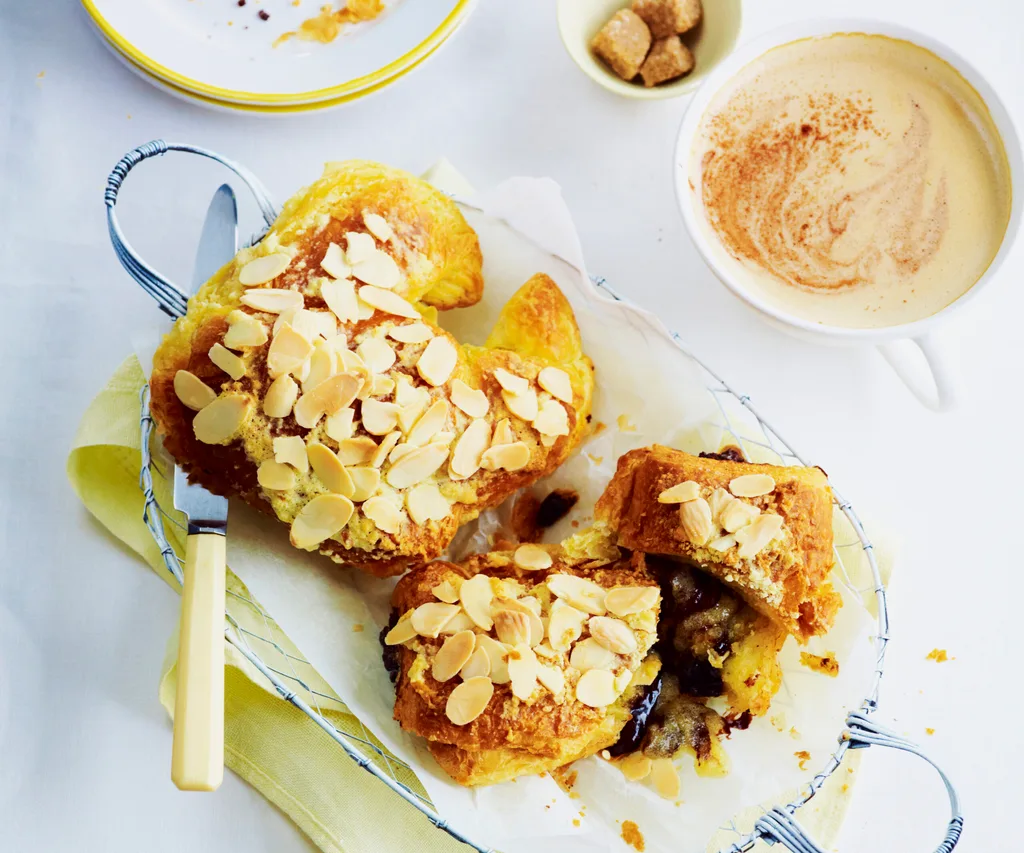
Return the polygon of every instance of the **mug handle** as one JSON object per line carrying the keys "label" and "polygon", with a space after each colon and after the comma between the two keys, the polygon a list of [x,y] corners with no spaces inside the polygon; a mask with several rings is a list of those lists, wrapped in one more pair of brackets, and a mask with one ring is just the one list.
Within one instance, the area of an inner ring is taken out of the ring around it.
{"label": "mug handle", "polygon": [[[948,349],[940,344],[932,334],[926,334],[918,337],[880,344],[877,348],[898,376],[919,401],[930,410],[937,412],[948,411],[957,404],[957,372],[948,356]],[[908,359],[907,344],[914,344],[926,360],[932,383],[921,382],[920,370],[911,366]]]}

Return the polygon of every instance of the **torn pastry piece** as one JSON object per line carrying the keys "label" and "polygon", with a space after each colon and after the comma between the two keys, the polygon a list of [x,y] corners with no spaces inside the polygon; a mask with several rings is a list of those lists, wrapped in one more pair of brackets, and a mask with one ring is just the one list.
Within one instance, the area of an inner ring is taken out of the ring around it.
{"label": "torn pastry piece", "polygon": [[832,496],[825,474],[818,468],[783,467],[696,456],[658,445],[629,452],[619,459],[616,474],[596,506],[595,517],[609,526],[621,546],[651,554],[673,555],[688,561],[734,590],[742,600],[803,642],[830,629],[842,600],[828,579],[833,565]]}
{"label": "torn pastry piece", "polygon": [[593,379],[569,302],[550,278],[535,275],[502,310],[491,342],[483,347],[465,347],[437,326],[435,308],[469,304],[479,298],[480,258],[475,236],[448,198],[403,173],[357,162],[341,165],[287,204],[281,218],[258,248],[241,253],[200,290],[156,354],[151,382],[153,412],[168,450],[193,479],[218,494],[239,496],[289,525],[291,543],[380,575],[392,575],[443,552],[461,524],[557,468],[581,438],[589,411]]}
{"label": "torn pastry piece", "polygon": [[613,546],[587,547],[586,539],[572,539],[560,546],[521,545],[516,550],[479,555],[459,564],[438,561],[414,570],[400,580],[394,591],[392,624],[384,633],[385,659],[397,674],[395,716],[404,729],[424,737],[440,766],[460,785],[484,785],[549,770],[603,750],[617,741],[635,700],[656,677],[660,663],[651,650],[656,640],[660,591],[641,554],[623,558]]}

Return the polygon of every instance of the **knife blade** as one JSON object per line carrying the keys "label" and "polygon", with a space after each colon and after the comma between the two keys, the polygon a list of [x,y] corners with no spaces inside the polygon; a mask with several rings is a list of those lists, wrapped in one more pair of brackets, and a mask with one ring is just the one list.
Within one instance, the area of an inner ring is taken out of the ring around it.
{"label": "knife blade", "polygon": [[[171,777],[180,790],[214,791],[223,780],[225,563],[228,501],[189,481],[182,467],[175,465],[173,504],[188,520],[179,643],[177,691],[175,705]],[[214,193],[203,225],[193,275],[193,292],[235,255],[237,243],[237,206],[233,190],[225,183]]]}

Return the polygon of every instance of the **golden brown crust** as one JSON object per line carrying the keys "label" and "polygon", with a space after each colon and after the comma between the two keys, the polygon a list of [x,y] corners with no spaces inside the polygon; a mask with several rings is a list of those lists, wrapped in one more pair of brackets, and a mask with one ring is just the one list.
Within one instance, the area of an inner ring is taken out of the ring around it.
{"label": "golden brown crust", "polygon": [[[778,623],[802,641],[828,630],[842,602],[829,580],[833,559],[831,491],[824,473],[818,468],[782,467],[697,457],[669,448],[657,445],[629,452],[619,459],[616,473],[597,505],[594,516],[616,532],[618,544],[629,549],[684,557],[736,590],[750,605]],[[658,496],[667,489],[685,481],[696,481],[704,490],[727,489],[734,478],[752,473],[769,474],[777,484],[771,494],[744,500],[764,512],[782,516],[786,532],[751,559],[741,559],[735,547],[722,552],[694,544],[682,534],[678,504],[659,503]]]}

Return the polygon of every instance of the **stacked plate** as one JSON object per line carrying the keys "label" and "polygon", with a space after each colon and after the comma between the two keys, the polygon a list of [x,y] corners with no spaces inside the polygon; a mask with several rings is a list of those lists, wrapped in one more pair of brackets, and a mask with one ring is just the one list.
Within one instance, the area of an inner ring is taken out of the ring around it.
{"label": "stacked plate", "polygon": [[358,23],[340,23],[338,12],[346,7],[344,0],[324,5],[324,0],[82,0],[86,13],[107,47],[132,71],[172,95],[217,109],[265,114],[277,114],[336,107],[378,91],[404,77],[431,57],[468,17],[476,0],[348,0],[350,12],[381,9],[375,18]]}

